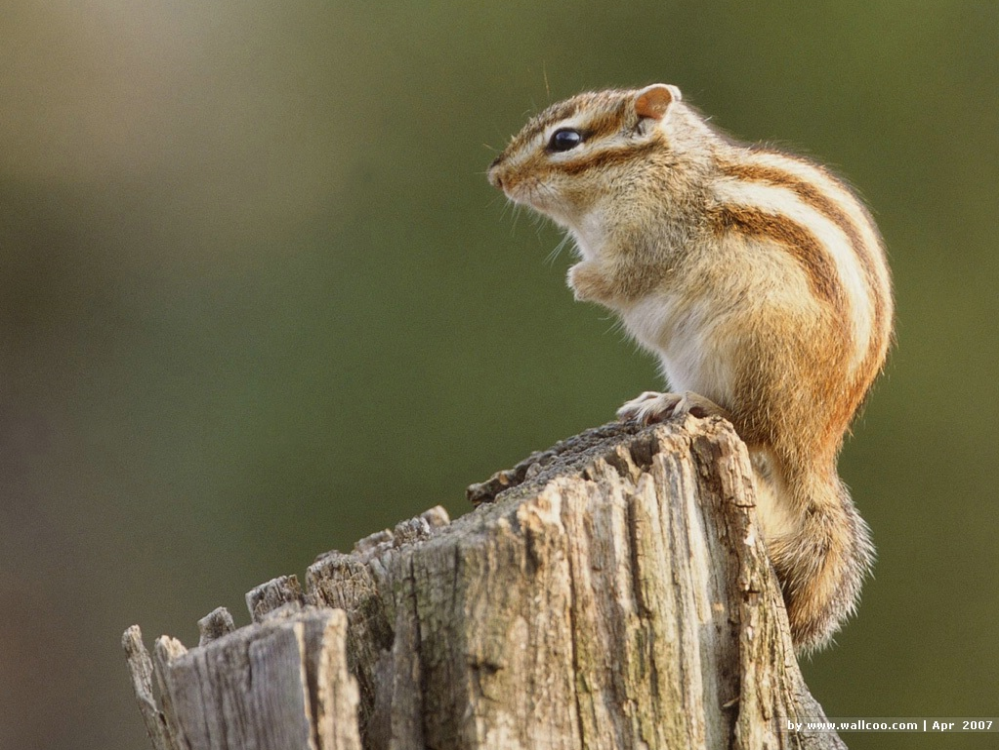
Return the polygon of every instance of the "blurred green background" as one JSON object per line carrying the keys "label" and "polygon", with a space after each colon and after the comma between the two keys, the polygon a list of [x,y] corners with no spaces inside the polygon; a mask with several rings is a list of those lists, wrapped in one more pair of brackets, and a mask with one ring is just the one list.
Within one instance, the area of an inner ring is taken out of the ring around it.
{"label": "blurred green background", "polygon": [[[810,686],[830,716],[999,716],[997,436],[999,135],[999,3],[968,1],[661,2],[402,2],[7,0],[0,19],[0,748],[147,748],[119,647],[121,630],[138,621],[149,642],[162,632],[196,643],[196,619],[221,604],[246,623],[242,592],[280,573],[302,573],[315,556],[439,504],[463,514],[464,487],[563,437],[610,419],[620,402],[660,383],[653,361],[624,340],[605,311],[574,303],[563,281],[569,253],[546,262],[560,235],[546,223],[514,218],[483,178],[486,165],[531,112],[582,89],[667,81],[740,138],[774,141],[814,155],[849,176],[873,206],[890,249],[898,298],[898,344],[840,465],[878,544],[879,561],[859,613],[832,648],[804,665]],[[850,735],[850,748],[995,748],[998,736]]]}

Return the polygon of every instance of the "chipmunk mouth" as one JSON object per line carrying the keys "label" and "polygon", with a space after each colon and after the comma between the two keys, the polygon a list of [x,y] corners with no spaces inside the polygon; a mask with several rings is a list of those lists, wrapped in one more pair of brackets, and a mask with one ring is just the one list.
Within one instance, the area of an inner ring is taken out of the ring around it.
{"label": "chipmunk mouth", "polygon": [[540,182],[532,177],[515,182],[508,180],[503,184],[503,191],[511,201],[525,205],[539,212],[546,213],[548,208],[544,199],[544,191]]}
{"label": "chipmunk mouth", "polygon": [[503,167],[507,166],[502,155],[491,164],[487,174],[487,179],[495,188],[500,189],[511,202],[526,206],[542,214],[551,216],[554,208],[554,196],[551,190],[544,181],[535,176],[531,175],[516,177]]}

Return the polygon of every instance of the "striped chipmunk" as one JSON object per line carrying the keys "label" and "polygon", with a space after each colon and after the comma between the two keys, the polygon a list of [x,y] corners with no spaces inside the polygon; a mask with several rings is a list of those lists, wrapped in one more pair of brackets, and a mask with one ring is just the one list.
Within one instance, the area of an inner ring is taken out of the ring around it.
{"label": "striped chipmunk", "polygon": [[727,418],[748,446],[753,463],[761,521],[769,555],[781,583],[795,646],[801,653],[824,646],[856,606],[862,582],[873,561],[869,532],[837,474],[837,457],[850,422],[883,365],[892,334],[893,302],[883,243],[869,213],[850,189],[820,165],[765,147],[738,143],[714,130],[696,110],[684,103],[676,86],[657,84],[640,89],[584,93],[553,105],[529,121],[490,166],[487,178],[514,202],[529,206],[568,230],[580,259],[567,274],[576,299],[598,303],[617,313],[629,334],[659,358],[672,393],[647,392],[621,406],[617,417],[650,423],[683,413]]}

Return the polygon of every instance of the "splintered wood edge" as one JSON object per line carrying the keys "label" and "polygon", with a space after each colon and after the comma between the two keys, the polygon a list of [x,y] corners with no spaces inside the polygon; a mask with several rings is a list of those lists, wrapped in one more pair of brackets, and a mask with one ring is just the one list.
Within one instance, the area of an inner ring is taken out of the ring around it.
{"label": "splintered wood edge", "polygon": [[583,467],[587,462],[599,457],[600,448],[606,449],[619,442],[653,428],[631,422],[614,422],[586,430],[579,434],[560,441],[547,450],[536,451],[509,469],[500,470],[483,482],[469,485],[466,491],[466,497],[474,505],[495,501],[501,494],[517,487],[523,487],[532,482],[537,485],[539,479],[546,481],[558,474],[570,473]]}
{"label": "splintered wood edge", "polygon": [[[177,640],[164,635],[155,641],[152,659],[143,644],[138,626],[133,626],[124,633],[123,640],[139,706],[155,750],[213,746],[224,735],[239,746],[240,739],[266,735],[280,747],[313,747],[346,750],[361,750],[357,721],[359,697],[356,681],[347,669],[346,649],[347,619],[343,611],[326,608],[303,607],[294,612],[281,607],[272,616],[214,639],[204,646],[188,650]],[[243,685],[232,697],[234,703],[218,696],[238,685]],[[155,678],[159,704],[152,692]]]}
{"label": "splintered wood edge", "polygon": [[152,684],[154,672],[153,662],[142,640],[141,630],[138,625],[132,625],[122,635],[122,644],[132,680],[133,691],[148,735],[156,750],[172,750],[176,747],[169,732],[164,715],[160,710],[155,698]]}
{"label": "splintered wood edge", "polygon": [[254,623],[260,623],[267,614],[285,605],[303,603],[304,599],[302,589],[295,574],[275,578],[252,589],[245,596],[247,607]]}
{"label": "splintered wood edge", "polygon": [[[587,476],[587,468],[602,459],[621,471],[645,471],[655,452],[666,448],[673,439],[714,452],[741,451],[744,464],[721,482],[742,481],[751,476],[747,453],[730,425],[719,418],[698,419],[689,416],[651,427],[628,423],[613,423],[585,431],[544,451],[535,452],[512,468],[496,473],[487,481],[469,486],[467,496],[479,508],[452,523],[441,506],[358,541],[350,554],[331,552],[320,555],[307,572],[304,593],[295,576],[282,576],[252,589],[246,599],[254,624],[233,631],[231,618],[222,607],[201,620],[203,648],[248,628],[256,628],[272,619],[294,619],[313,605],[330,608],[331,602],[323,584],[326,571],[346,565],[366,568],[386,552],[421,544],[433,537],[461,534],[480,526],[492,513],[485,508],[518,503],[543,491],[549,483],[563,476]],[[156,750],[173,750],[176,746],[165,712],[170,714],[162,682],[169,662],[187,652],[178,640],[163,637],[157,640],[152,661],[142,644],[137,625],[126,631],[123,641],[141,713]],[[784,617],[765,617],[766,624],[780,631],[771,647],[782,653],[786,668],[777,678],[790,696],[800,697],[800,706],[818,707],[801,678]],[[752,662],[767,650],[752,629],[761,612],[746,603],[739,615],[743,624],[740,649],[744,682],[742,700],[756,703],[745,691],[757,671]],[[762,564],[750,564],[752,581],[739,581],[771,599],[771,586],[760,579],[771,574],[761,540],[745,539],[751,558],[762,558]],[[753,492],[744,493],[737,487],[727,487],[725,495],[744,511],[752,506]],[[162,712],[152,691],[152,680],[157,678]],[[740,710],[739,723],[750,722],[753,711]],[[618,466],[623,448],[631,459]],[[842,747],[841,740],[830,746]]]}
{"label": "splintered wood edge", "polygon": [[198,621],[200,637],[198,646],[203,647],[209,643],[235,630],[234,620],[226,607],[219,607]]}
{"label": "splintered wood edge", "polygon": [[611,423],[589,429],[557,443],[549,449],[533,453],[510,469],[501,470],[484,482],[470,485],[466,491],[467,499],[476,506],[513,498],[521,500],[541,492],[544,486],[558,477],[585,474],[588,467],[600,459],[615,463],[618,448],[626,447],[637,467],[642,470],[651,465],[653,453],[664,448],[663,440],[677,439],[693,445],[700,438],[724,445],[727,451],[738,451],[742,444],[730,423],[719,417],[697,418],[689,414],[649,426],[632,421]]}

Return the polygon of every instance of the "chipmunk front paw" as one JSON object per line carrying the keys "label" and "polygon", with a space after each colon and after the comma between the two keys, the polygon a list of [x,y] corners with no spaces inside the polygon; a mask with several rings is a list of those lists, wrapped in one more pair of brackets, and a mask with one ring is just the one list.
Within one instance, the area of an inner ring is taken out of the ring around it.
{"label": "chipmunk front paw", "polygon": [[597,261],[583,261],[571,267],[568,272],[567,283],[572,290],[577,301],[585,301],[609,304],[614,298],[617,288],[613,278],[607,274],[606,270]]}
{"label": "chipmunk front paw", "polygon": [[680,394],[674,393],[644,392],[640,396],[625,403],[616,413],[619,420],[624,421],[634,419],[644,424],[664,421],[674,415],[690,414],[696,417],[719,416],[730,420],[730,415],[726,410],[705,397],[690,391]]}

